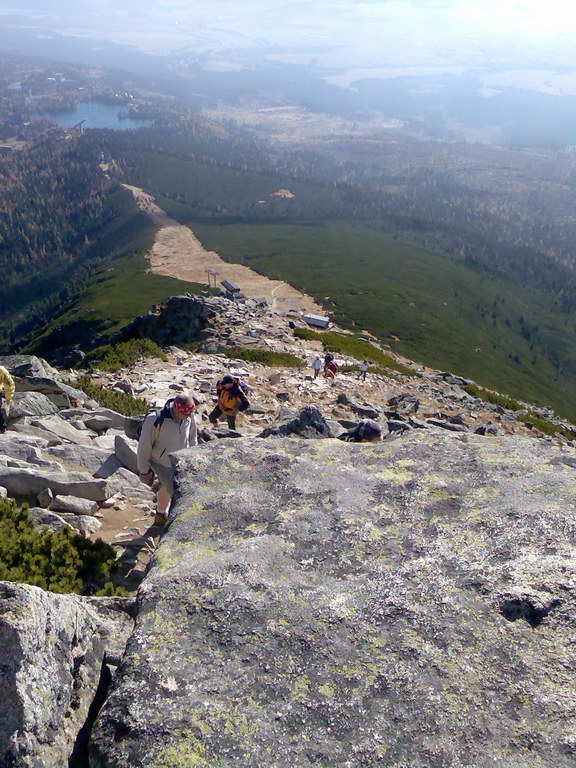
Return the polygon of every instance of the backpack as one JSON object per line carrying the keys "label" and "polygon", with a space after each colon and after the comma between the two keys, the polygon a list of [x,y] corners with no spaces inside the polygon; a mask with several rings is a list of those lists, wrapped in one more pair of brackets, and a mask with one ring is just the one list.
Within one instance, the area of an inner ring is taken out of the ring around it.
{"label": "backpack", "polygon": [[137,440],[141,439],[140,438],[144,422],[151,414],[155,414],[156,418],[154,422],[154,428],[161,427],[163,422],[166,418],[166,414],[164,412],[165,407],[160,408],[153,408],[149,409],[136,428]]}

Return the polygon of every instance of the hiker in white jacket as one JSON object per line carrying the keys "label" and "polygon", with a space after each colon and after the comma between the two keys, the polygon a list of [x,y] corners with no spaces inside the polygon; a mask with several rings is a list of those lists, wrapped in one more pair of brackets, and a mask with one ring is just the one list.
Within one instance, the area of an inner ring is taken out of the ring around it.
{"label": "hiker in white jacket", "polygon": [[174,489],[174,472],[169,457],[171,453],[197,444],[197,430],[194,414],[196,407],[195,399],[190,394],[182,394],[167,401],[161,411],[148,414],[143,423],[138,445],[137,460],[140,480],[147,485],[152,485],[155,474],[161,484],[157,494],[157,522],[162,522],[166,519]]}

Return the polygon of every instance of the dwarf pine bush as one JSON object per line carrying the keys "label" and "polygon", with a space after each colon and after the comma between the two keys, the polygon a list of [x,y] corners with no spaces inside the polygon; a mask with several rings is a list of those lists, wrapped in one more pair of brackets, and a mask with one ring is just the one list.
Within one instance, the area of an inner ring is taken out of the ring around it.
{"label": "dwarf pine bush", "polygon": [[26,503],[20,507],[13,499],[0,499],[0,580],[31,584],[56,593],[69,593],[98,594],[100,590],[108,594],[128,594],[125,590],[111,586],[110,577],[117,568],[116,556],[112,547],[100,540],[93,542],[73,533],[67,526],[55,532],[37,528],[30,517]]}
{"label": "dwarf pine bush", "polygon": [[111,409],[126,416],[131,416],[146,413],[148,409],[148,404],[146,400],[140,398],[136,398],[126,392],[113,391],[99,385],[94,384],[88,375],[84,375],[69,383],[84,392],[88,397],[96,401],[100,405]]}
{"label": "dwarf pine bush", "polygon": [[87,354],[82,363],[83,367],[88,366],[110,372],[115,372],[123,368],[129,367],[142,358],[154,357],[167,361],[167,355],[158,344],[147,338],[142,339],[135,339],[113,345],[104,345]]}

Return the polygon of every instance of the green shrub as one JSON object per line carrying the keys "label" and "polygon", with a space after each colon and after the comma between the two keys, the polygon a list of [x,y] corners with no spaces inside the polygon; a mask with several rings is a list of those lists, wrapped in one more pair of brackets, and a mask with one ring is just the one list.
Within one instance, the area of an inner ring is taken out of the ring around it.
{"label": "green shrub", "polygon": [[154,342],[148,338],[131,340],[113,345],[104,345],[90,352],[84,359],[82,365],[110,372],[115,372],[123,368],[129,367],[142,358],[153,357],[166,361],[167,357],[164,351]]}
{"label": "green shrub", "polygon": [[284,352],[280,352],[264,349],[249,349],[236,347],[225,351],[224,354],[229,358],[245,360],[245,361],[275,367],[304,368],[305,362],[295,355]]}
{"label": "green shrub", "polygon": [[112,391],[104,387],[94,384],[88,375],[84,375],[69,383],[82,391],[90,398],[95,400],[100,405],[111,409],[123,415],[130,416],[146,413],[149,407],[147,401],[143,399],[134,397],[125,392]]}
{"label": "green shrub", "polygon": [[353,336],[340,334],[333,331],[319,332],[306,328],[297,328],[294,332],[295,336],[303,340],[313,340],[320,341],[326,350],[349,356],[359,360],[367,360],[374,363],[378,363],[386,369],[384,376],[391,370],[409,376],[417,376],[416,372],[395,360],[392,356],[387,354],[369,342]]}
{"label": "green shrub", "polygon": [[485,389],[474,384],[467,384],[462,387],[471,396],[507,409],[516,411],[522,409],[522,405],[510,397]]}
{"label": "green shrub", "polygon": [[518,417],[518,420],[527,424],[531,424],[537,429],[544,434],[551,436],[561,435],[570,440],[576,440],[576,432],[572,430],[563,428],[562,426],[549,421],[541,417],[537,414],[533,412],[529,412],[528,416]]}
{"label": "green shrub", "polygon": [[94,594],[105,588],[107,594],[127,594],[125,590],[114,587],[108,579],[118,568],[114,548],[100,540],[93,542],[73,533],[66,527],[55,532],[37,529],[29,515],[27,505],[18,506],[13,499],[0,499],[0,580],[31,584],[52,592]]}

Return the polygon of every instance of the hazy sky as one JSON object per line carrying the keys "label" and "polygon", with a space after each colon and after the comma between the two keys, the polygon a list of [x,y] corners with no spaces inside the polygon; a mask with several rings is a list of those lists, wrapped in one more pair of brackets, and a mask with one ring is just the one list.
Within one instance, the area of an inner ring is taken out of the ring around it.
{"label": "hazy sky", "polygon": [[[541,88],[576,93],[576,0],[8,0],[0,0],[0,24],[8,25],[16,23],[133,45],[146,52],[167,54],[181,51],[204,55],[207,66],[248,65],[251,52],[305,65],[313,61],[329,69],[346,84],[346,67],[362,70],[381,69],[385,77],[388,68],[459,71],[467,68],[520,73],[527,70],[545,73],[528,79],[541,81]],[[505,75],[521,82],[522,74]]]}
{"label": "hazy sky", "polygon": [[[512,36],[525,41],[560,40],[576,42],[576,3],[572,0],[137,0],[13,0],[6,2],[0,1],[0,13],[7,9],[20,13],[31,12],[46,19],[87,28],[94,23],[100,29],[121,17],[131,18],[134,26],[139,29],[154,20],[164,26],[190,25],[194,23],[217,24],[232,28],[249,24],[255,35],[273,36],[278,41],[284,32],[291,36],[293,29],[283,30],[278,22],[287,20],[292,28],[307,27],[308,35],[320,38],[336,29],[343,33],[340,25],[344,20],[354,28],[360,27],[376,36],[388,26],[411,24],[422,33],[444,36],[448,32],[491,37]],[[121,30],[110,29],[111,34],[129,37],[132,30],[128,27]]]}

